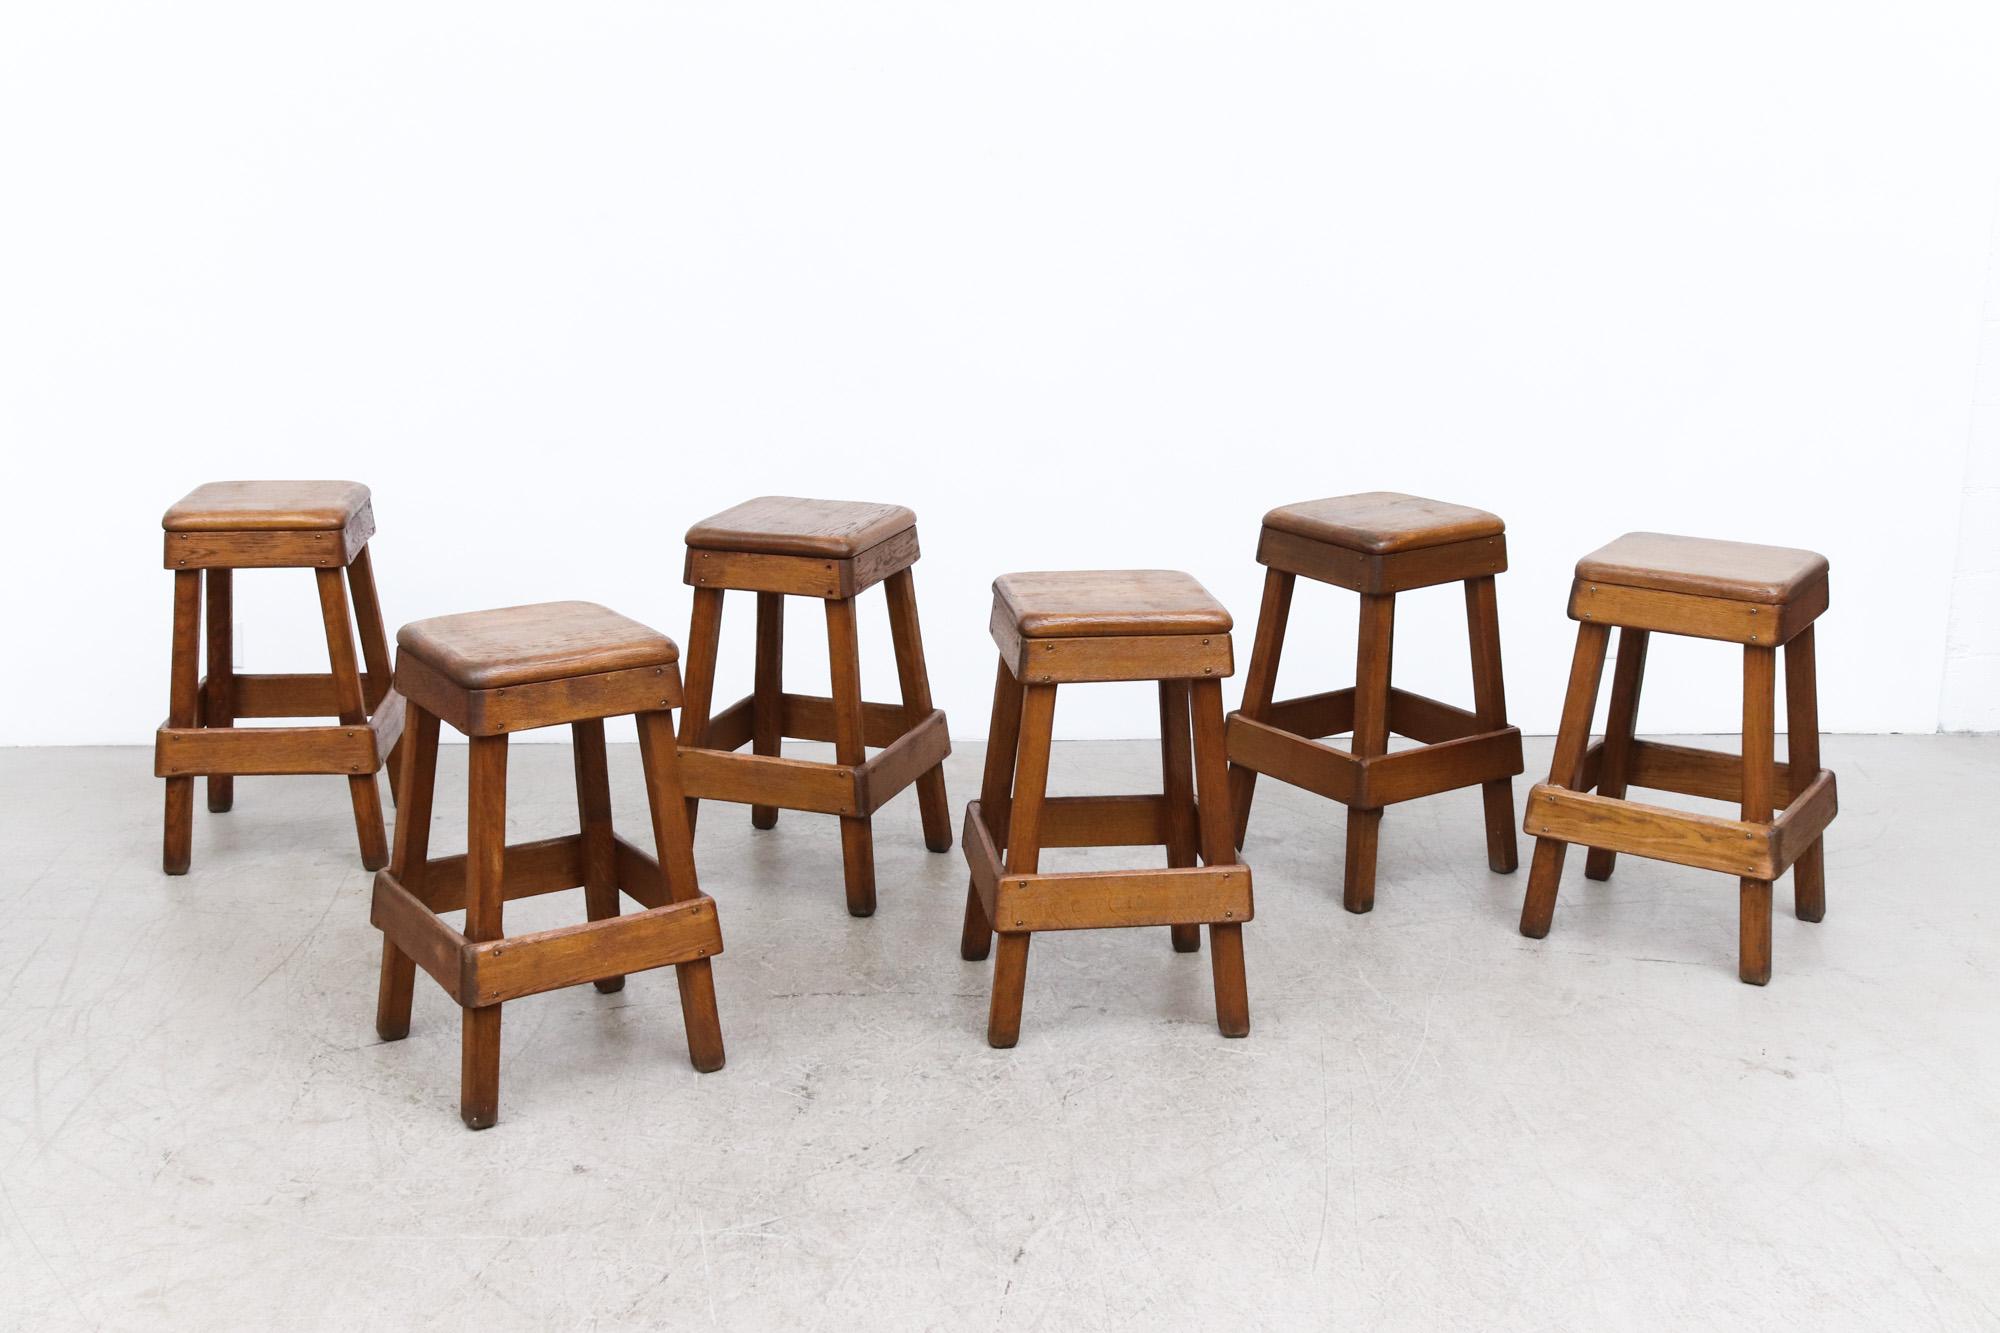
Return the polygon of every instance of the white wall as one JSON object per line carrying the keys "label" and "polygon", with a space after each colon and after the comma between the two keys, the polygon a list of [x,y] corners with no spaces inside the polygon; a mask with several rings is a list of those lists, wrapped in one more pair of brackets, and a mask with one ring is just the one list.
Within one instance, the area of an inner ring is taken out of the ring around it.
{"label": "white wall", "polygon": [[1950,730],[2000,731],[2000,208],[1995,209],[1981,333],[1978,376],[1972,409],[1941,708],[1941,727]]}
{"label": "white wall", "polygon": [[[990,677],[986,582],[1006,568],[1160,564],[1193,569],[1250,626],[1258,602],[1257,519],[1281,501],[1384,486],[1481,504],[1510,520],[1514,569],[1501,584],[1511,704],[1525,729],[1552,728],[1573,632],[1561,609],[1574,557],[1624,529],[1653,528],[1816,546],[1836,571],[1821,653],[1827,728],[1929,730],[1936,726],[2000,129],[2000,47],[1993,4],[1359,5],[1095,3],[102,5],[73,0],[0,9],[0,435],[9,456],[4,743],[143,742],[165,712],[170,579],[159,567],[158,512],[203,478],[350,475],[376,488],[379,570],[391,619],[558,596],[594,597],[683,635],[679,536],[694,518],[763,491],[901,500],[923,518],[919,587],[937,692],[961,737],[983,734]],[[1643,726],[1734,730],[1738,668],[1719,645],[1661,644]],[[294,572],[240,578],[244,670],[300,669],[321,653],[308,579]],[[1444,694],[1466,689],[1460,600],[1445,590],[1405,599],[1399,681]],[[1351,672],[1352,599],[1319,589],[1299,598],[1285,689],[1326,689]],[[1064,707],[1067,735],[1146,735],[1153,706],[1138,688],[1099,688]],[[885,628],[874,598],[869,686],[893,698]],[[800,649],[819,636],[806,605],[790,623]],[[732,684],[747,685],[747,652],[733,639]]]}

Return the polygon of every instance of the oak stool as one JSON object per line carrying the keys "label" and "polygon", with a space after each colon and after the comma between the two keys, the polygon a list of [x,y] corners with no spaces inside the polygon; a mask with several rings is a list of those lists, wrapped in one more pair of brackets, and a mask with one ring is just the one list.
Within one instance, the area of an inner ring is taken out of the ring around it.
{"label": "oak stool", "polygon": [[[1811,551],[1650,533],[1630,533],[1578,561],[1568,609],[1579,629],[1550,777],[1530,792],[1523,829],[1537,838],[1520,926],[1523,935],[1541,939],[1549,930],[1568,843],[1586,845],[1586,877],[1608,880],[1619,851],[1739,877],[1739,978],[1748,984],[1765,985],[1770,978],[1772,882],[1792,868],[1796,917],[1821,921],[1825,906],[1821,834],[1838,810],[1834,774],[1820,767],[1813,621],[1828,607],[1828,561]],[[1744,648],[1741,756],[1634,739],[1635,722],[1650,634],[1654,631],[1741,644]],[[1629,786],[1738,803],[1741,817],[1733,820],[1626,800]],[[1605,737],[1593,745],[1589,737],[1610,631],[1617,626],[1619,642]],[[1776,657],[1784,648],[1788,723],[1787,763],[1774,758]],[[1778,793],[1788,801],[1773,818]]]}
{"label": "oak stool", "polygon": [[[231,809],[235,775],[334,774],[347,776],[363,867],[378,870],[389,858],[376,774],[401,737],[403,701],[391,688],[390,660],[367,544],[375,529],[369,488],[349,481],[233,481],[202,484],[164,513],[165,567],[175,573],[169,715],[156,734],[155,775],[166,780],[163,868],[170,876],[187,873],[191,859],[194,777],[206,774],[208,809],[219,813]],[[314,570],[331,669],[324,674],[237,674],[233,664],[233,574],[237,569],[302,568]],[[236,728],[237,719],[337,716],[338,724]],[[206,595],[207,675],[199,674],[204,582]],[[349,611],[350,596],[367,671],[358,670]]]}
{"label": "oak stool", "polygon": [[[1236,843],[1242,845],[1259,772],[1348,806],[1343,901],[1348,912],[1365,913],[1373,908],[1379,829],[1385,806],[1477,784],[1482,787],[1489,868],[1507,874],[1518,868],[1511,778],[1524,770],[1519,731],[1507,723],[1494,576],[1508,567],[1503,520],[1482,510],[1391,492],[1372,492],[1287,505],[1270,511],[1264,520],[1256,559],[1268,569],[1241,709],[1228,718],[1228,746]],[[1471,711],[1393,687],[1390,680],[1396,594],[1450,582],[1463,582],[1471,651],[1474,705]],[[1299,575],[1361,594],[1355,687],[1274,702],[1276,680],[1295,582]],[[1421,743],[1391,754],[1387,747],[1392,733]],[[1351,748],[1340,749],[1322,740],[1352,731]]]}
{"label": "oak stool", "polygon": [[[606,994],[622,989],[625,973],[675,966],[688,1044],[697,1071],[719,1070],[725,1061],[709,961],[723,949],[715,903],[699,890],[670,711],[682,702],[677,646],[665,636],[592,602],[557,602],[439,617],[406,625],[398,633],[397,687],[407,697],[411,734],[406,744],[393,861],[375,879],[371,919],[384,935],[376,1028],[385,1041],[408,1036],[415,966],[421,965],[463,1009],[461,1115],[470,1128],[486,1128],[497,1119],[501,1015],[504,1002],[589,981]],[[516,732],[567,723],[571,725],[580,833],[509,846],[505,838],[508,737]],[[613,833],[603,718],[635,714],[657,859]],[[470,737],[468,852],[431,859],[428,847],[441,720]],[[504,901],[574,888],[584,888],[588,923],[508,938],[501,922]],[[620,916],[620,891],[647,909]],[[464,909],[463,932],[442,921],[440,914]]]}
{"label": "oak stool", "polygon": [[[840,816],[847,909],[856,917],[872,916],[876,903],[871,815],[906,787],[916,784],[926,846],[935,853],[950,850],[951,836],[942,764],[950,750],[945,714],[932,706],[911,569],[919,554],[914,512],[896,505],[763,496],[712,516],[688,530],[685,581],[695,589],[680,743],[692,825],[698,798],[750,804],[755,828],[773,828],[780,808]],[[831,698],[783,692],[783,600],[787,595],[819,598],[825,603],[832,686]],[[754,693],[710,717],[724,594],[730,589],[757,593]],[[900,706],[862,701],[856,614],[856,596],[878,582],[884,583],[902,698]],[[780,757],[782,739],[833,741],[836,758],[832,764]]]}
{"label": "oak stool", "polygon": [[[980,800],[968,804],[962,842],[971,873],[961,946],[963,959],[983,960],[999,932],[988,1032],[992,1047],[1011,1048],[1018,1041],[1029,941],[1035,931],[1166,925],[1178,952],[1199,950],[1199,926],[1208,924],[1218,1026],[1225,1036],[1246,1036],[1250,1028],[1240,928],[1252,918],[1251,876],[1231,844],[1220,682],[1233,672],[1230,614],[1193,578],[1179,571],[1018,572],[997,578],[990,628],[1000,652]],[[1047,797],[1046,792],[1057,687],[1063,683],[1158,681],[1164,793],[1157,795]],[[1168,869],[1049,873],[1038,870],[1042,848],[1165,845]]]}

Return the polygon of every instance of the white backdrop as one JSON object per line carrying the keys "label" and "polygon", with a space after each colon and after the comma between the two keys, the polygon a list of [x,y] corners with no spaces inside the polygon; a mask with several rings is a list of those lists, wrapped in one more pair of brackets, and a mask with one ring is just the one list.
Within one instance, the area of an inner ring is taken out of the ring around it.
{"label": "white backdrop", "polygon": [[[145,742],[165,712],[170,578],[159,568],[158,512],[200,479],[353,476],[376,489],[378,569],[390,620],[553,597],[593,597],[683,637],[680,535],[693,519],[761,491],[900,501],[921,515],[919,589],[936,692],[961,738],[983,735],[991,668],[986,583],[1004,569],[1160,565],[1191,569],[1237,612],[1244,659],[1261,575],[1251,558],[1261,512],[1279,502],[1369,488],[1403,489],[1493,508],[1510,522],[1514,570],[1501,581],[1510,703],[1525,730],[1552,729],[1573,634],[1562,601],[1574,557],[1627,528],[1652,528],[1818,547],[1835,569],[1820,658],[1828,730],[1935,728],[2000,140],[1995,5],[1967,3],[1602,5],[1014,3],[122,5],[22,0],[0,11],[0,422],[8,463],[4,743]],[[1642,727],[1734,731],[1738,666],[1720,645],[1660,644]],[[239,577],[242,670],[308,669],[324,655],[306,574]],[[1460,598],[1445,589],[1403,599],[1398,683],[1456,698],[1468,689]],[[1283,689],[1329,689],[1352,673],[1353,599],[1321,588],[1300,593]],[[1153,703],[1136,686],[1074,691],[1058,722],[1064,735],[1149,735]],[[792,679],[824,683],[818,607],[794,606]],[[895,697],[879,595],[864,616],[870,690]],[[748,688],[748,605],[734,606],[723,699]]]}

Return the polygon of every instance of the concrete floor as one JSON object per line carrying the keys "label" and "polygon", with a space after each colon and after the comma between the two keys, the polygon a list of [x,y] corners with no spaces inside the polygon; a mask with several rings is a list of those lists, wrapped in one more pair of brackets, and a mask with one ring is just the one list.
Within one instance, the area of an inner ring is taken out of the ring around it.
{"label": "concrete floor", "polygon": [[[158,874],[160,792],[145,749],[1,750],[0,1325],[7,1327],[1235,1327],[1351,1323],[1423,1327],[1994,1326],[2000,1318],[2000,951],[1994,904],[2000,739],[1832,737],[1844,808],[1828,837],[1829,915],[1819,927],[1796,922],[1780,884],[1770,987],[1736,982],[1734,882],[1628,857],[1611,885],[1587,884],[1573,855],[1551,937],[1534,943],[1515,933],[1524,878],[1485,871],[1476,790],[1396,808],[1385,823],[1377,910],[1357,919],[1337,905],[1343,819],[1336,808],[1266,781],[1250,828],[1259,915],[1245,933],[1254,1032],[1240,1042],[1216,1034],[1206,958],[1172,954],[1164,931],[1071,933],[1033,944],[1021,1045],[998,1053],[983,1041],[989,968],[957,958],[963,861],[923,852],[911,796],[877,818],[881,911],[863,922],[844,914],[835,821],[787,814],[776,832],[753,834],[741,807],[708,807],[697,850],[728,944],[714,971],[730,1063],[708,1077],[690,1069],[671,976],[642,974],[614,997],[581,987],[508,1007],[499,1127],[475,1135],[456,1118],[458,1016],[421,975],[411,1039],[382,1045],[371,1028],[378,946],[339,779],[242,779],[232,815],[197,814],[193,874]],[[510,820],[517,838],[573,828],[567,746],[516,746]],[[1155,784],[1151,744],[1074,742],[1057,748],[1057,790],[1140,790]],[[445,752],[436,848],[463,845],[463,749]],[[636,752],[611,756],[621,827],[644,829]],[[580,919],[580,893],[509,907],[516,930]],[[980,747],[963,744],[949,766],[954,804],[974,793]]]}

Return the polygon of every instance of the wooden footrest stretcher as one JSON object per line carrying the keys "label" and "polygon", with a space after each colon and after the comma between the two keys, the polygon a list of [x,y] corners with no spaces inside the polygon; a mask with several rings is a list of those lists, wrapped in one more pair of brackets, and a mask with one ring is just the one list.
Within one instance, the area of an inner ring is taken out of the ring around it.
{"label": "wooden footrest stretcher", "polygon": [[[994,928],[1001,933],[1100,928],[1244,923],[1253,917],[1250,868],[1240,864],[1133,871],[1009,874],[981,811],[981,802],[970,802],[961,839],[974,887]],[[1165,844],[1166,798],[1142,796],[1048,797],[1043,805],[1042,847]]]}
{"label": "wooden footrest stretcher", "polygon": [[[864,744],[881,750],[861,764],[847,765],[736,753],[755,737],[756,697],[748,696],[711,717],[700,746],[681,749],[682,781],[688,797],[846,816],[871,815],[951,754],[945,713],[934,709],[914,726],[905,727],[905,710],[897,704],[863,703]],[[834,704],[830,697],[782,694],[780,735],[786,739],[835,742]]]}
{"label": "wooden footrest stretcher", "polygon": [[[476,1008],[585,982],[712,957],[723,949],[714,901],[705,894],[679,903],[670,902],[657,860],[621,837],[615,837],[618,889],[649,910],[535,933],[473,943],[439,915],[466,907],[466,859],[463,855],[427,861],[414,884],[404,884],[387,870],[376,873],[370,921],[463,1007]],[[583,836],[571,835],[506,847],[501,896],[508,901],[585,886]]]}
{"label": "wooden footrest stretcher", "polygon": [[1463,787],[1518,775],[1524,768],[1518,728],[1484,729],[1473,712],[1400,689],[1389,689],[1389,733],[1420,742],[1419,747],[1364,758],[1318,739],[1354,730],[1356,690],[1349,688],[1272,703],[1267,721],[1255,721],[1237,712],[1228,718],[1227,746],[1230,762],[1355,808],[1374,809]]}
{"label": "wooden footrest stretcher", "polygon": [[[333,723],[287,727],[159,726],[156,735],[155,776],[166,777],[217,774],[240,776],[316,774],[371,774],[380,769],[402,734],[405,712],[404,697],[390,690],[363,724]],[[338,713],[331,675],[235,676],[235,718],[332,716]],[[205,677],[201,697],[208,697]]]}

